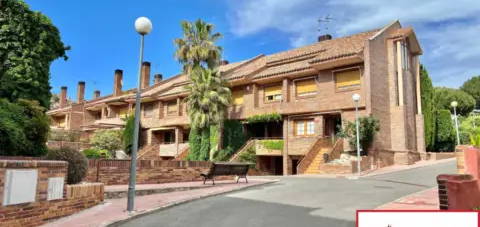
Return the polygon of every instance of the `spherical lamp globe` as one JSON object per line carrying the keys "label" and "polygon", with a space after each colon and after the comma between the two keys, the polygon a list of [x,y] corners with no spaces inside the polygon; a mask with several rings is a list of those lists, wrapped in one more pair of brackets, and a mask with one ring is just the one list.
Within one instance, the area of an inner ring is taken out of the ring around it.
{"label": "spherical lamp globe", "polygon": [[135,28],[138,33],[142,35],[145,35],[151,32],[152,28],[152,24],[150,20],[148,18],[144,17],[140,17],[136,19],[135,24]]}
{"label": "spherical lamp globe", "polygon": [[354,94],[352,95],[352,99],[354,102],[358,102],[360,99],[360,95],[358,94]]}
{"label": "spherical lamp globe", "polygon": [[458,106],[458,102],[456,101],[452,101],[451,104],[452,107],[457,107]]}

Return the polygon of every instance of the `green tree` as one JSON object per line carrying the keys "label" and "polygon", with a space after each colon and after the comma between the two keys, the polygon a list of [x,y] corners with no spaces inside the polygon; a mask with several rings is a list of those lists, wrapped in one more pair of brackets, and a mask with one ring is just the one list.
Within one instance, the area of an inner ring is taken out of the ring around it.
{"label": "green tree", "polygon": [[435,133],[436,119],[435,110],[436,106],[434,102],[434,89],[432,83],[427,71],[423,65],[421,65],[420,70],[420,79],[421,95],[422,111],[424,119],[424,131],[426,150],[429,151],[434,151],[435,147]]}
{"label": "green tree", "polygon": [[50,95],[49,73],[50,64],[56,59],[62,57],[66,60],[65,51],[70,48],[65,46],[61,40],[59,31],[51,22],[49,18],[41,13],[31,11],[26,3],[16,0],[0,0],[0,98],[6,98],[11,101],[15,101],[21,98],[33,100],[37,100],[42,107],[49,108]]}
{"label": "green tree", "polygon": [[[368,117],[359,117],[359,121],[360,147],[362,151],[362,155],[367,155],[370,147],[373,142],[374,138],[376,134],[380,129],[379,121],[375,118],[370,116]],[[356,151],[357,144],[356,139],[356,122],[345,122],[342,130],[339,136],[345,138],[347,138],[349,143],[350,147]]]}
{"label": "green tree", "polygon": [[465,92],[469,94],[475,99],[476,103],[476,108],[480,108],[480,74],[479,76],[475,76],[466,81],[461,87],[460,89]]}
{"label": "green tree", "polygon": [[40,156],[46,153],[47,149],[45,143],[47,139],[49,130],[49,119],[45,112],[45,108],[39,105],[37,101],[32,101],[21,99],[19,99],[17,103],[12,103],[5,99],[0,99],[0,155],[13,156]]}
{"label": "green tree", "polygon": [[436,109],[439,110],[443,109],[450,110],[453,114],[453,110],[451,106],[451,101],[457,101],[458,103],[457,110],[457,114],[464,116],[468,116],[474,108],[475,104],[475,100],[472,96],[465,92],[461,90],[451,88],[441,87],[436,87],[434,90],[434,100],[436,104]]}
{"label": "green tree", "polygon": [[452,117],[450,111],[445,109],[437,110],[436,131],[436,137],[435,150],[438,152],[447,152],[454,151],[455,145],[455,133],[453,125]]}
{"label": "green tree", "polygon": [[210,126],[214,125],[218,125],[219,133],[214,133],[220,137],[213,141],[223,141],[222,137],[223,121],[226,111],[231,99],[231,93],[225,81],[221,76],[217,69],[220,61],[222,48],[214,43],[221,37],[221,33],[213,33],[214,26],[198,19],[194,23],[185,21],[181,24],[183,32],[183,37],[175,40],[177,48],[175,55],[177,59],[183,66],[184,73],[188,74],[191,82],[186,88],[190,92],[186,100],[188,112],[191,124],[192,130],[198,130],[201,140],[201,146],[199,150],[191,149],[190,152],[201,152],[198,154],[193,154],[189,157],[198,157],[198,160],[204,160],[204,154],[205,150],[210,150],[207,159],[212,160],[216,152],[221,145],[211,146],[210,139]]}
{"label": "green tree", "polygon": [[184,73],[188,73],[195,66],[203,65],[210,69],[214,69],[218,66],[221,59],[222,48],[214,43],[223,36],[219,33],[213,33],[214,26],[199,19],[194,22],[182,21],[181,25],[183,33],[183,38],[179,38],[174,41],[177,47],[175,54],[176,57],[183,66]]}
{"label": "green tree", "polygon": [[114,152],[122,148],[122,137],[123,133],[122,130],[106,129],[108,130],[97,130],[92,137],[91,142],[91,143],[95,148],[99,149],[103,149],[108,151],[115,157]]}

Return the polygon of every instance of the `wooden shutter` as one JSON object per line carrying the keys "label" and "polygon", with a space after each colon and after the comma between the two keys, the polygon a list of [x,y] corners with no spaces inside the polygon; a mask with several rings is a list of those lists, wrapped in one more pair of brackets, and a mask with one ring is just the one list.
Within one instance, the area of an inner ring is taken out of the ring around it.
{"label": "wooden shutter", "polygon": [[282,85],[277,85],[273,86],[265,87],[265,96],[270,96],[281,95],[282,93]]}
{"label": "wooden shutter", "polygon": [[300,96],[305,95],[313,94],[317,92],[317,87],[314,79],[309,79],[305,80],[295,81],[296,89],[296,94]]}
{"label": "wooden shutter", "polygon": [[168,103],[167,108],[167,114],[176,114],[178,109],[177,108],[177,103],[176,101],[172,101]]}
{"label": "wooden shutter", "polygon": [[360,84],[360,71],[357,69],[353,69],[355,70],[350,70],[337,72],[335,73],[336,81],[336,88],[345,88],[359,86]]}
{"label": "wooden shutter", "polygon": [[244,90],[236,90],[232,92],[232,100],[234,105],[243,105],[244,99]]}

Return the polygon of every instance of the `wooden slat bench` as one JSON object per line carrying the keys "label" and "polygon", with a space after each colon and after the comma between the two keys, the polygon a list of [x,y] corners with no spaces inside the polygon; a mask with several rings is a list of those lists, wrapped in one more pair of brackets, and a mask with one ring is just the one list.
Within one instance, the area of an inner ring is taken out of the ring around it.
{"label": "wooden slat bench", "polygon": [[252,164],[248,163],[234,163],[219,162],[215,163],[212,163],[211,167],[210,168],[207,172],[201,174],[201,175],[204,179],[203,185],[208,179],[212,180],[213,184],[214,185],[215,185],[214,178],[216,176],[237,176],[237,183],[239,182],[240,178],[244,178],[246,182],[247,183],[248,183],[247,174],[249,167]]}

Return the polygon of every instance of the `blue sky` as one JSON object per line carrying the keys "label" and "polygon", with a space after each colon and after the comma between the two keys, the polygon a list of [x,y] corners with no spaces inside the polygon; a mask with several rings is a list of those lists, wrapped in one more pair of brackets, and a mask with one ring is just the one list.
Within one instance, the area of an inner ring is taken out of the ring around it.
{"label": "blue sky", "polygon": [[152,62],[152,73],[162,73],[166,78],[180,72],[180,67],[173,56],[175,48],[172,41],[181,36],[180,21],[200,18],[216,25],[216,30],[225,36],[219,43],[224,49],[224,58],[232,62],[246,59],[262,53],[269,54],[314,42],[319,33],[317,19],[329,15],[335,19],[328,26],[328,31],[323,24],[320,28],[336,37],[342,36],[383,26],[398,18],[403,26],[414,26],[425,53],[421,59],[429,71],[435,85],[440,86],[458,87],[471,76],[480,74],[478,63],[480,59],[480,0],[456,0],[454,4],[447,0],[408,0],[394,1],[372,0],[259,0],[227,1],[213,0],[183,1],[167,0],[160,1],[148,0],[129,1],[125,0],[85,0],[79,1],[45,0],[26,0],[32,9],[46,14],[59,29],[64,43],[73,47],[68,53],[69,61],[57,60],[51,65],[51,84],[53,92],[58,93],[59,87],[65,85],[69,87],[69,97],[75,98],[76,85],[79,80],[86,80],[86,98],[91,98],[93,91],[99,88],[103,94],[111,93],[113,85],[113,73],[115,69],[124,69],[124,88],[135,88],[136,79],[139,39],[133,27],[134,20],[140,16],[148,16],[153,22],[153,32],[146,37],[145,60]]}

